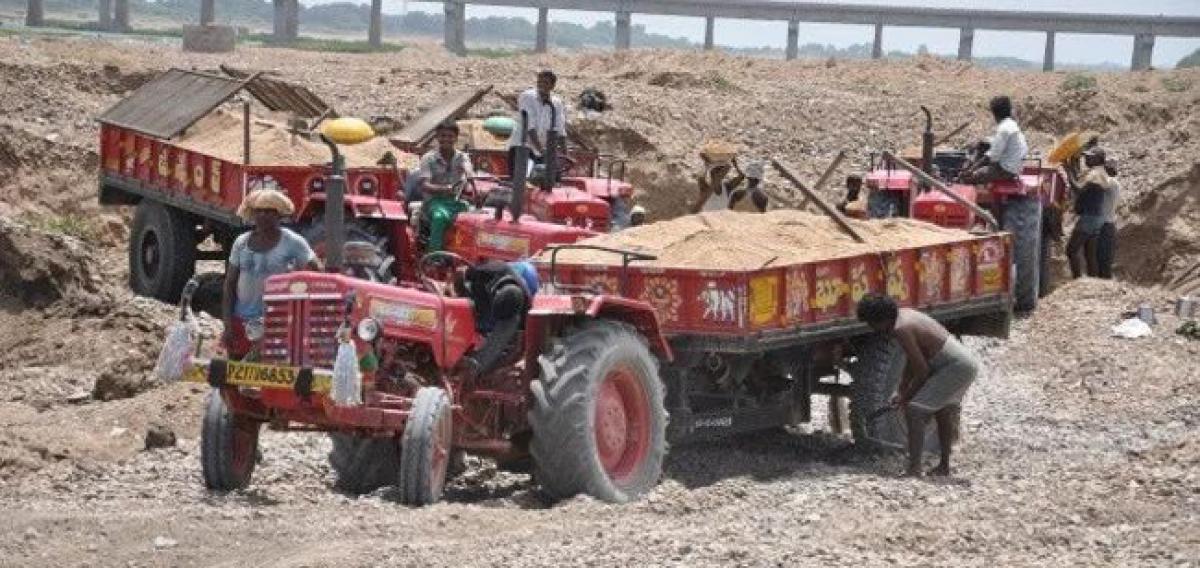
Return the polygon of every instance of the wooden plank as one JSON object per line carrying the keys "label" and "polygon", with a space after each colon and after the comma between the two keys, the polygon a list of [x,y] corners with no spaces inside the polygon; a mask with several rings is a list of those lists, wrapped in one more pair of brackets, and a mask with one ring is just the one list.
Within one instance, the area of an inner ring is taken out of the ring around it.
{"label": "wooden plank", "polygon": [[462,116],[465,111],[474,105],[493,89],[492,85],[481,88],[466,91],[447,98],[444,102],[434,107],[401,130],[389,139],[394,143],[402,146],[419,147],[430,138],[438,124]]}
{"label": "wooden plank", "polygon": [[[834,220],[839,227],[856,241],[860,243],[866,243],[865,239],[849,224],[848,220],[813,191],[803,186],[795,175],[785,166],[773,158],[770,162],[780,174],[791,182],[806,195],[808,199],[814,203],[827,215]],[[845,152],[841,150],[816,186],[817,190],[826,182],[836,168],[845,157]]]}

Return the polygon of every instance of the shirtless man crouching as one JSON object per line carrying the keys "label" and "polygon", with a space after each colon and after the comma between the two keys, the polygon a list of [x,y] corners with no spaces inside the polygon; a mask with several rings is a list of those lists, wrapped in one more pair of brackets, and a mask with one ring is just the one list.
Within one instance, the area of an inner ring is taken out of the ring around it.
{"label": "shirtless man crouching", "polygon": [[941,451],[940,462],[928,475],[950,476],[951,447],[957,438],[963,396],[979,373],[980,364],[975,356],[944,327],[926,314],[909,308],[900,308],[890,297],[872,293],[863,297],[857,305],[857,317],[879,333],[888,335],[900,344],[906,354],[906,368],[891,402],[903,412],[907,421],[908,464],[905,476],[920,477],[926,427],[931,417],[935,419]]}

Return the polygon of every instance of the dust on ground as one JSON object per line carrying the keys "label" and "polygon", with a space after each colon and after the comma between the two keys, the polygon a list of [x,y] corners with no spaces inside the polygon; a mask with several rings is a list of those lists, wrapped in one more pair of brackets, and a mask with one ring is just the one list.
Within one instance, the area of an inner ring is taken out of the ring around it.
{"label": "dust on ground", "polygon": [[[579,498],[555,504],[543,501],[528,476],[503,472],[479,460],[451,486],[445,503],[421,509],[403,508],[388,490],[354,498],[334,491],[324,436],[265,433],[262,460],[251,489],[221,496],[203,491],[198,462],[199,424],[206,388],[150,382],[149,371],[174,308],[126,292],[125,251],[128,211],[101,209],[96,202],[96,115],[168,66],[214,70],[221,64],[266,71],[308,85],[347,115],[386,114],[405,122],[463,87],[493,83],[507,94],[529,85],[534,69],[554,67],[566,98],[591,85],[605,90],[616,109],[574,122],[606,151],[631,157],[630,175],[653,215],[667,218],[687,207],[699,144],[720,137],[759,157],[779,156],[813,179],[841,148],[853,153],[842,174],[865,167],[868,149],[911,146],[921,125],[914,105],[929,104],[942,131],[973,120],[965,141],[989,131],[984,101],[996,92],[1013,93],[1034,147],[1046,149],[1054,137],[1077,127],[1098,128],[1121,165],[1126,201],[1121,268],[1146,284],[1164,281],[1154,270],[1185,273],[1194,261],[1195,172],[1200,74],[1194,71],[1099,74],[1095,92],[1063,93],[1063,74],[982,70],[963,63],[926,58],[903,62],[781,62],[682,52],[591,53],[492,59],[454,59],[422,46],[390,55],[344,55],[249,47],[227,56],[180,54],[176,46],[142,40],[0,37],[0,353],[0,539],[0,557],[17,565],[609,565],[924,564],[966,566],[1029,564],[1194,565],[1200,562],[1200,403],[1196,402],[1200,343],[1174,335],[1168,291],[1089,279],[1063,284],[1030,318],[1018,321],[1010,341],[972,341],[987,367],[968,399],[957,477],[946,483],[896,480],[900,457],[851,450],[846,438],[816,429],[801,436],[779,433],[672,449],[663,483],[642,502],[617,507]],[[1164,308],[1152,338],[1113,339],[1109,328],[1142,301]],[[1165,240],[1128,232],[1166,224]],[[504,105],[489,97],[479,115]],[[1162,249],[1168,258],[1137,264]],[[210,342],[215,322],[202,320]]]}

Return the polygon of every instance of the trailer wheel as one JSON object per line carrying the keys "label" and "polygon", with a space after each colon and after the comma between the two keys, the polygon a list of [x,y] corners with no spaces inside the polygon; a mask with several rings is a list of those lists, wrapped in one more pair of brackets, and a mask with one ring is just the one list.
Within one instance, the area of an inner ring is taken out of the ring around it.
{"label": "trailer wheel", "polygon": [[1039,277],[1038,298],[1044,298],[1052,291],[1054,277],[1052,263],[1052,247],[1051,238],[1043,231],[1040,240],[1039,265]]}
{"label": "trailer wheel", "polygon": [[399,473],[399,485],[402,502],[408,505],[419,506],[435,503],[441,498],[451,457],[453,438],[452,409],[449,399],[444,390],[436,387],[423,387],[417,392],[403,435]]}
{"label": "trailer wheel", "polygon": [[[891,411],[874,416],[879,410],[887,406],[892,395],[896,392],[905,368],[906,358],[900,345],[889,338],[879,337],[866,337],[857,342],[857,359],[849,368],[853,381],[851,385],[850,418],[851,433],[856,444],[871,449],[905,449],[907,444],[907,425],[901,411]],[[925,452],[938,452],[939,448],[935,429],[931,427],[926,434]]]}
{"label": "trailer wheel", "polygon": [[194,224],[190,222],[186,214],[150,200],[141,200],[134,216],[128,253],[129,261],[130,287],[137,294],[151,297],[167,302],[177,302],[184,286],[194,273],[196,257],[196,238]]}
{"label": "trailer wheel", "polygon": [[1043,246],[1041,202],[1033,198],[1011,198],[1004,204],[1003,219],[1003,228],[1013,234],[1013,253],[1016,270],[1014,277],[1014,307],[1015,311],[1028,312],[1034,310],[1037,306],[1040,289],[1039,279]]}
{"label": "trailer wheel", "polygon": [[203,476],[206,487],[210,490],[227,491],[245,488],[249,485],[256,462],[261,423],[231,412],[226,405],[220,391],[215,389],[210,392],[202,425],[200,454]]}
{"label": "trailer wheel", "polygon": [[899,216],[901,213],[901,202],[900,197],[896,192],[883,190],[870,190],[867,199],[867,207],[869,219],[884,219]]}
{"label": "trailer wheel", "polygon": [[390,437],[386,438],[368,437],[342,433],[331,433],[330,437],[333,445],[329,457],[329,462],[336,475],[335,485],[339,490],[353,494],[364,494],[395,483],[400,461],[399,456],[399,440]]}
{"label": "trailer wheel", "polygon": [[607,321],[591,321],[556,341],[551,355],[540,356],[541,377],[531,384],[533,407],[529,414],[533,435],[530,450],[534,460],[536,477],[545,492],[556,498],[566,498],[581,492],[608,502],[628,502],[651,490],[660,479],[667,446],[666,439],[667,414],[664,405],[664,388],[659,376],[657,363],[640,336],[628,325]]}

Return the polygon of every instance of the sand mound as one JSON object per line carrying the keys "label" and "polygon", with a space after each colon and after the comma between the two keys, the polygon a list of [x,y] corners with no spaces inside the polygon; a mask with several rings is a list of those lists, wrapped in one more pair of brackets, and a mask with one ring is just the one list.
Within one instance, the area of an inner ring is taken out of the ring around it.
{"label": "sand mound", "polygon": [[[955,241],[968,237],[968,233],[907,219],[893,219],[885,221],[851,221],[853,227],[866,239],[867,243],[858,243],[844,233],[827,217],[791,210],[780,210],[762,214],[752,214],[729,211],[707,212],[643,226],[586,240],[580,243],[646,253],[658,257],[645,265],[661,267],[751,270],[773,265],[781,265]],[[559,261],[586,264],[612,264],[620,260],[614,255],[597,251],[565,251],[559,255]]]}
{"label": "sand mound", "polygon": [[1129,206],[1125,222],[1120,228],[1118,234],[1117,267],[1122,276],[1143,284],[1166,283],[1172,280],[1200,281],[1200,271],[1194,270],[1200,261],[1200,163],[1195,163],[1189,171],[1168,180],[1151,191],[1144,193]]}
{"label": "sand mound", "polygon": [[[315,142],[288,132],[285,124],[261,117],[252,117],[251,130],[251,164],[270,165],[303,165],[327,163],[330,159],[330,152],[323,143]],[[243,121],[241,115],[222,108],[216,110],[196,123],[175,140],[178,145],[186,149],[202,153],[235,163],[243,163]],[[384,138],[378,137],[367,142],[351,146],[341,146],[340,150],[346,157],[347,167],[362,167],[375,166],[384,153],[389,151],[396,155],[401,153]]]}

